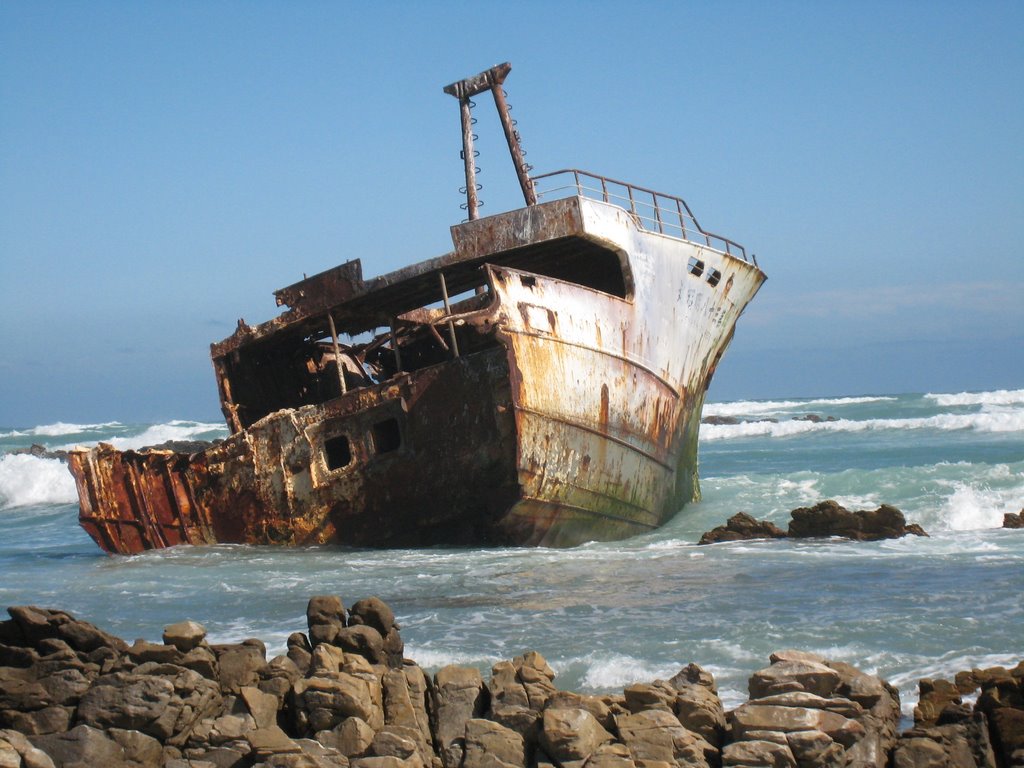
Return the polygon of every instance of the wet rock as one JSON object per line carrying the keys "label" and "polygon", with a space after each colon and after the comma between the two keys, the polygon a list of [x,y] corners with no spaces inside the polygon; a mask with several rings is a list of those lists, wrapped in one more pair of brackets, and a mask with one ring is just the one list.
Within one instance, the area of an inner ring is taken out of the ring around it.
{"label": "wet rock", "polygon": [[872,541],[901,537],[909,534],[927,536],[921,527],[915,524],[907,524],[902,512],[892,506],[884,505],[873,511],[851,512],[832,500],[827,500],[809,508],[792,509],[788,535],[792,538],[842,537],[860,541]]}
{"label": "wet rock", "polygon": [[1003,528],[1012,529],[1019,529],[1024,528],[1024,508],[1018,513],[1008,513],[1004,514],[1002,525]]}
{"label": "wet rock", "polygon": [[759,521],[743,511],[731,516],[725,526],[719,526],[703,534],[697,544],[702,545],[730,541],[775,538],[785,538],[787,534],[777,526],[769,521]]}

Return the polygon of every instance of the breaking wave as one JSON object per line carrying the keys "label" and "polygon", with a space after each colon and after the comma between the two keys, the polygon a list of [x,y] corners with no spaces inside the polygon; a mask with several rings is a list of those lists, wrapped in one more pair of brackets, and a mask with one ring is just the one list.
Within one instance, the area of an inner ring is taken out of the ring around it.
{"label": "breaking wave", "polygon": [[149,427],[138,435],[114,437],[103,440],[119,449],[137,449],[145,446],[156,445],[169,441],[208,440],[227,437],[227,428],[220,424],[178,420],[155,425]]}
{"label": "breaking wave", "polygon": [[29,455],[1,455],[0,460],[0,509],[43,504],[60,504],[73,503],[78,499],[75,483],[66,465],[58,459],[42,458]]}
{"label": "breaking wave", "polygon": [[858,420],[842,419],[816,422],[799,420],[775,421],[752,421],[735,424],[703,424],[700,433],[701,439],[707,441],[751,437],[786,437],[820,432],[847,433],[872,431],[924,429],[941,431],[973,430],[978,432],[997,433],[1024,431],[1024,410],[1008,410],[962,414],[941,414],[928,417],[893,419],[870,419]]}
{"label": "breaking wave", "polygon": [[923,396],[942,407],[974,405],[1009,405],[1024,404],[1024,389],[1016,390],[999,390],[987,392],[975,393],[941,394],[927,394]]}
{"label": "breaking wave", "polygon": [[718,403],[705,403],[703,410],[704,416],[725,416],[758,415],[780,412],[786,410],[855,405],[894,401],[898,398],[891,396],[860,396],[824,399],[769,401],[741,401]]}
{"label": "breaking wave", "polygon": [[42,425],[22,430],[16,429],[6,432],[0,432],[0,438],[25,437],[56,437],[85,434],[92,432],[108,431],[112,428],[121,427],[121,423],[115,421],[96,424],[81,424],[58,422],[47,425]]}

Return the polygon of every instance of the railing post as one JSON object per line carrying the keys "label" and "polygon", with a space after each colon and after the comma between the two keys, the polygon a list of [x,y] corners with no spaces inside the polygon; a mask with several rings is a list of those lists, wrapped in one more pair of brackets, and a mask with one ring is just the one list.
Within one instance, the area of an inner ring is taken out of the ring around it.
{"label": "railing post", "polygon": [[341,395],[347,394],[347,389],[341,357],[338,336],[332,314],[330,311],[327,315],[329,323],[329,328],[332,340],[333,350],[335,357]]}
{"label": "railing post", "polygon": [[652,192],[652,198],[656,222],[657,222],[659,233],[664,234],[664,229],[660,209],[658,202],[657,193]]}
{"label": "railing post", "polygon": [[[439,272],[440,283],[445,311],[446,315],[450,316],[451,311],[446,281],[444,274]],[[452,351],[455,358],[460,356],[459,350],[455,333],[454,323],[449,317],[448,322],[448,326],[451,343]]]}

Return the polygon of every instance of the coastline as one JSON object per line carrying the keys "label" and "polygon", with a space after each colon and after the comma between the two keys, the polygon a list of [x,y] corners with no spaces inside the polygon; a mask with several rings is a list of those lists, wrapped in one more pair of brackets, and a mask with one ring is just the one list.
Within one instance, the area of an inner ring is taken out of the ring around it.
{"label": "coastline", "polygon": [[691,661],[668,680],[635,681],[618,694],[586,695],[557,689],[554,670],[533,650],[494,665],[488,677],[473,667],[445,666],[431,675],[404,654],[404,642],[392,610],[378,598],[362,599],[346,609],[339,596],[312,597],[306,608],[306,627],[289,635],[286,653],[269,659],[262,639],[210,645],[203,626],[189,619],[166,627],[160,642],[127,642],[65,612],[31,607],[9,607],[10,619],[0,623],[0,755],[12,768],[85,765],[185,768],[217,766],[283,768],[473,768],[697,766],[863,766],[924,764],[1014,766],[1024,764],[1024,658],[1012,669],[965,670],[952,680],[922,680],[912,729],[900,728],[899,693],[888,683],[842,661],[796,650],[776,651],[749,679],[749,700],[726,711],[711,673]]}

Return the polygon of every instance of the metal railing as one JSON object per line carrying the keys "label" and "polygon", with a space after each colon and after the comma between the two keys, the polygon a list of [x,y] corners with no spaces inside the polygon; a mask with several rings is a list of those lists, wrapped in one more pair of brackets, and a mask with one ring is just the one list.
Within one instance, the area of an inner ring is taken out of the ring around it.
{"label": "metal railing", "polygon": [[630,213],[639,226],[646,230],[680,238],[687,241],[702,244],[757,265],[756,257],[748,258],[744,247],[734,241],[703,229],[684,200],[677,197],[577,169],[564,169],[530,177],[538,199],[563,197],[568,193],[618,205]]}

